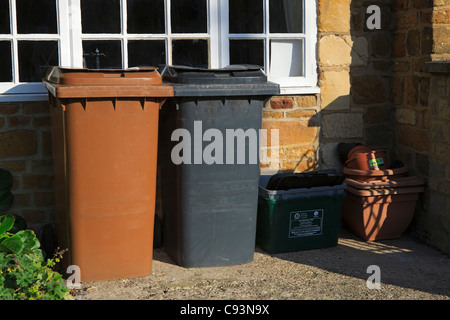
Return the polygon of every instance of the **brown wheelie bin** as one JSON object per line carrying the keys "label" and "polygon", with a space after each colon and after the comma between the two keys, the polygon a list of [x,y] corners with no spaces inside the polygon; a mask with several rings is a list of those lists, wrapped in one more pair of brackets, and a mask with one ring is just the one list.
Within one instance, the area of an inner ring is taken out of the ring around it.
{"label": "brown wheelie bin", "polygon": [[151,274],[153,247],[153,234],[155,207],[158,128],[159,111],[167,96],[173,96],[172,86],[162,84],[161,76],[155,68],[116,70],[96,70],[53,67],[49,69],[43,83],[48,90],[51,113],[53,154],[54,158],[57,229],[59,247],[69,249],[63,259],[63,268],[73,264],[79,267],[82,281],[93,281],[136,277]]}

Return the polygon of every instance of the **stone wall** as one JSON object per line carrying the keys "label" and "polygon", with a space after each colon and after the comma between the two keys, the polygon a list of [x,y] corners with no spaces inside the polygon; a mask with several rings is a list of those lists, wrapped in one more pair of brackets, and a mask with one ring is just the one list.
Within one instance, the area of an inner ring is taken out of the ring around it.
{"label": "stone wall", "polygon": [[[267,130],[269,137],[271,129],[279,129],[279,150],[273,148],[273,152],[279,152],[279,162],[278,167],[261,164],[261,168],[270,167],[281,172],[296,172],[309,171],[319,168],[318,160],[320,121],[318,118],[319,110],[317,95],[299,95],[297,96],[289,96],[273,97],[265,106],[263,112],[263,122],[262,127]],[[272,157],[272,154],[267,155]]]}
{"label": "stone wall", "polygon": [[427,136],[429,141],[428,155],[429,161],[428,168],[428,187],[425,193],[424,197],[426,205],[422,210],[418,210],[416,214],[415,228],[418,235],[427,242],[437,247],[448,254],[450,254],[450,148],[450,61],[445,63],[428,63],[425,70],[429,72],[431,76],[430,83],[430,90],[428,110],[428,132]]}
{"label": "stone wall", "polygon": [[[390,45],[392,37],[391,30],[391,18],[389,1],[374,0],[369,3],[363,1],[341,0],[334,1],[326,0],[318,0],[318,51],[319,85],[321,89],[321,110],[322,120],[320,142],[320,159],[323,166],[341,169],[342,165],[338,160],[336,149],[339,142],[360,142],[377,149],[385,149],[389,152],[392,145],[392,107],[390,90],[392,74],[390,56],[391,52]],[[366,26],[367,15],[366,11],[369,4],[378,5],[381,10],[381,29],[368,30]]]}
{"label": "stone wall", "polygon": [[414,220],[411,226],[411,231],[428,243],[450,254],[450,210],[449,167],[448,163],[449,137],[446,132],[450,125],[448,114],[450,95],[449,69],[443,64],[436,64],[431,61],[450,59],[450,0],[427,0],[405,1],[397,0],[393,6],[393,17],[395,22],[394,35],[392,46],[393,70],[394,74],[392,89],[395,108],[395,128],[394,145],[395,155],[410,167],[412,174],[426,178],[426,191],[420,196]]}
{"label": "stone wall", "polygon": [[0,167],[8,170],[12,173],[14,180],[12,189],[15,199],[10,212],[23,216],[31,227],[38,231],[44,225],[53,221],[54,213],[54,207],[52,153],[49,107],[47,102],[27,102],[25,103],[0,103]]}
{"label": "stone wall", "polygon": [[392,47],[393,70],[394,74],[392,87],[393,99],[395,106],[395,156],[403,161],[410,167],[413,174],[426,177],[428,168],[428,137],[427,133],[428,105],[428,99],[430,80],[429,74],[424,71],[424,64],[431,60],[433,37],[431,21],[433,9],[433,1],[395,1],[393,7],[394,29]]}

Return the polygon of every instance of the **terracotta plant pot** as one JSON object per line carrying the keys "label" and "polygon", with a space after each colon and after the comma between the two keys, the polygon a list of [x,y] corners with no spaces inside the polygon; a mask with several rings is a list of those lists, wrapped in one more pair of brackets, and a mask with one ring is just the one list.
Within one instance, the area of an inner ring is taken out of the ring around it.
{"label": "terracotta plant pot", "polygon": [[344,165],[346,164],[344,163],[348,160],[348,156],[351,150],[352,151],[355,147],[360,146],[361,146],[361,143],[342,143],[342,142],[337,145],[337,151],[336,149],[339,159],[339,161]]}
{"label": "terracotta plant pot", "polygon": [[372,151],[373,150],[369,147],[364,145],[357,145],[357,146],[351,149],[348,153],[348,159],[354,158],[353,157],[357,154],[364,153],[368,153]]}
{"label": "terracotta plant pot", "polygon": [[349,168],[353,169],[366,170],[373,170],[386,169],[385,150],[371,150],[367,152],[352,152],[345,164]]}
{"label": "terracotta plant pot", "polygon": [[344,222],[352,233],[367,241],[383,240],[400,238],[411,222],[414,215],[417,200],[420,193],[424,191],[423,184],[423,180],[415,177],[407,177],[396,180],[363,182],[347,179],[346,196],[344,200],[342,217]]}
{"label": "terracotta plant pot", "polygon": [[396,169],[372,170],[363,170],[353,169],[346,167],[343,168],[343,173],[349,178],[356,180],[368,181],[375,180],[382,180],[393,179],[406,176],[409,170],[408,166],[404,166]]}

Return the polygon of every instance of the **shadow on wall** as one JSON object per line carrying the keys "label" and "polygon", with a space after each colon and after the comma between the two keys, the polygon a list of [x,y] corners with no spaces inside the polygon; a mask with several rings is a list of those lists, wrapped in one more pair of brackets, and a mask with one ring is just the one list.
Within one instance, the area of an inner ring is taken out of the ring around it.
{"label": "shadow on wall", "polygon": [[319,5],[319,21],[319,52],[318,56],[319,72],[319,84],[321,88],[321,110],[317,117],[321,120],[320,149],[321,168],[335,168],[340,172],[343,167],[339,160],[337,152],[337,145],[342,142],[347,143],[360,143],[365,144],[373,148],[386,150],[389,157],[394,139],[394,108],[391,95],[392,67],[391,49],[392,37],[392,18],[390,1],[374,0],[370,4],[379,6],[380,29],[369,29],[366,22],[374,15],[367,11],[368,5],[358,1],[341,2],[323,1],[324,5]]}
{"label": "shadow on wall", "polygon": [[[414,137],[421,138],[420,134],[407,135],[415,131],[415,125],[426,124],[425,117],[421,120],[408,120],[406,116],[412,112],[400,113],[397,108],[412,107],[413,111],[424,111],[428,97],[428,87],[423,70],[423,65],[429,58],[433,36],[429,29],[413,22],[421,18],[421,23],[426,25],[428,16],[424,12],[430,8],[423,1],[425,9],[418,17],[416,5],[406,1],[393,1],[374,0],[369,3],[380,7],[381,29],[371,29],[367,28],[366,21],[371,15],[367,11],[367,2],[352,0],[347,21],[337,19],[343,11],[348,10],[348,1],[319,1],[320,20],[319,25],[319,84],[321,88],[321,111],[310,120],[310,126],[321,126],[320,140],[321,168],[342,168],[337,152],[337,145],[341,142],[353,143],[359,142],[377,149],[386,149],[389,160],[398,160],[414,165],[422,164],[428,170],[427,155],[401,153],[396,149],[404,147],[405,151],[412,151],[413,146],[398,145],[403,141],[414,143]],[[447,279],[436,279],[436,272],[441,272],[432,266],[442,264],[448,269],[448,260],[441,256],[433,261],[423,261],[420,257],[422,248],[415,248],[404,238],[396,240],[371,243],[356,241],[352,235],[344,234],[340,239],[339,247],[278,255],[277,257],[361,279],[367,279],[366,267],[372,264],[379,264],[386,276],[382,283],[450,296],[450,290]],[[418,207],[422,209],[424,200],[422,195]],[[412,122],[401,124],[400,120]],[[329,19],[327,13],[334,12]],[[400,271],[396,270],[396,266],[401,266]]]}

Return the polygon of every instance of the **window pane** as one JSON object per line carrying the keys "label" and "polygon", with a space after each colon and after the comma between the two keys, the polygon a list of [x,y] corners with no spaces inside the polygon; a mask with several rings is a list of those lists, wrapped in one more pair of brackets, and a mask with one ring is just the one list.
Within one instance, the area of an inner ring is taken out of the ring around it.
{"label": "window pane", "polygon": [[16,0],[17,28],[19,34],[31,34],[35,33],[40,34],[54,34],[58,33],[57,24],[56,4],[56,0]]}
{"label": "window pane", "polygon": [[94,69],[118,69],[122,68],[121,41],[119,40],[84,40],[83,43],[83,64],[85,68]]}
{"label": "window pane", "polygon": [[9,41],[0,41],[0,61],[3,63],[0,63],[0,82],[10,82],[13,80],[12,77],[12,69],[11,48],[11,42]]}
{"label": "window pane", "polygon": [[271,47],[270,56],[271,61],[270,64],[270,75],[277,77],[284,77],[303,76],[303,40],[270,40],[270,49]]}
{"label": "window pane", "polygon": [[303,10],[302,6],[303,0],[269,0],[269,12],[270,20],[269,27],[271,33],[303,33]]}
{"label": "window pane", "polygon": [[128,26],[127,33],[165,33],[165,21],[164,0],[127,0],[127,16],[128,14],[127,22]]}
{"label": "window pane", "polygon": [[181,65],[204,68],[208,68],[209,64],[208,49],[208,41],[195,39],[194,40],[188,39],[190,40],[174,40],[172,43],[172,64],[177,65]]}
{"label": "window pane", "polygon": [[230,40],[230,64],[250,64],[259,66],[264,67],[264,40]]}
{"label": "window pane", "polygon": [[229,0],[229,33],[263,33],[263,0],[250,0],[246,1],[238,0]]}
{"label": "window pane", "polygon": [[83,33],[121,33],[120,3],[120,0],[111,0],[107,1],[101,0],[81,0],[81,8],[82,30]]}
{"label": "window pane", "polygon": [[0,0],[0,34],[7,34],[11,33],[10,28],[9,6],[9,0]]}
{"label": "window pane", "polygon": [[171,0],[171,25],[173,33],[207,33],[207,7],[206,0]]}
{"label": "window pane", "polygon": [[41,82],[44,75],[48,67],[52,66],[56,66],[59,64],[58,45],[58,41],[18,41],[18,48],[19,70],[19,82]]}
{"label": "window pane", "polygon": [[160,64],[166,64],[165,41],[163,40],[138,40],[134,41],[128,41],[128,67],[143,66],[153,66],[157,67],[159,63]]}

